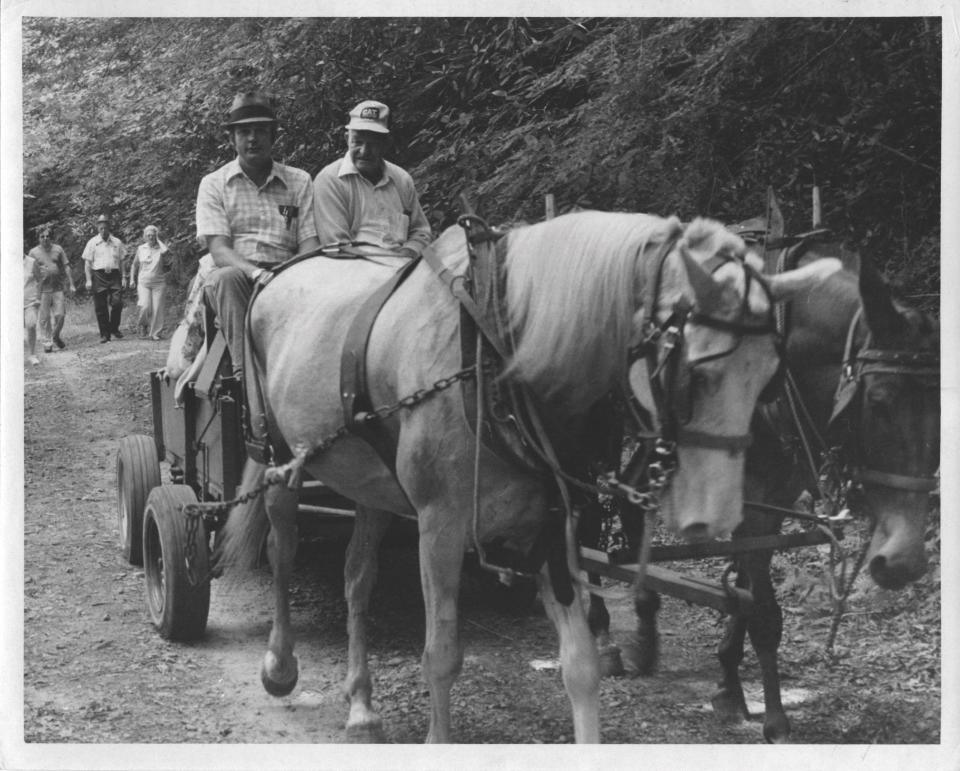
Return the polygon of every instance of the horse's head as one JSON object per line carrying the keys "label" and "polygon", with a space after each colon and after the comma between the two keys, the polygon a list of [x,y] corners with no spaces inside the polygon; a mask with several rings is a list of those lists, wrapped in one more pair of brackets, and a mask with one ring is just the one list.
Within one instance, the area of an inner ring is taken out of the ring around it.
{"label": "horse's head", "polygon": [[[686,538],[716,537],[730,533],[741,519],[745,451],[750,442],[750,422],[759,397],[780,365],[780,351],[772,311],[773,303],[805,290],[841,268],[838,260],[824,260],[775,276],[761,276],[762,262],[748,251],[744,241],[715,222],[700,219],[687,226],[663,262],[656,297],[656,318],[651,320],[665,331],[658,338],[653,390],[663,393],[659,410],[665,434],[676,441],[679,464],[668,490],[661,500],[663,515]],[[637,329],[646,337],[650,330]]]}
{"label": "horse's head", "polygon": [[863,507],[872,519],[873,533],[867,559],[871,576],[881,587],[895,589],[921,577],[927,568],[924,540],[930,493],[936,486],[935,472],[939,466],[940,423],[939,360],[939,328],[935,321],[919,311],[895,305],[883,280],[866,260],[862,260],[859,279],[864,324],[870,332],[855,366],[859,382],[853,406],[855,453],[864,494]]}

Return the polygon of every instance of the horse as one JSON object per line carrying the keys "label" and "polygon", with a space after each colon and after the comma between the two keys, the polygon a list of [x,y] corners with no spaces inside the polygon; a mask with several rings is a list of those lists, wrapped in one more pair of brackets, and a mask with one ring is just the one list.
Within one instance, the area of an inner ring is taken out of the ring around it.
{"label": "horse", "polygon": [[[926,565],[924,542],[930,492],[938,485],[934,475],[939,466],[939,327],[933,318],[896,300],[871,263],[830,238],[806,238],[789,251],[794,264],[801,266],[829,256],[840,259],[845,267],[815,289],[795,296],[787,307],[786,362],[795,408],[824,444],[818,450],[839,446],[861,494],[855,508],[868,517],[872,531],[865,557],[870,576],[881,588],[898,589],[924,576]],[[736,556],[737,586],[751,590],[755,606],[750,615],[729,615],[717,652],[723,674],[711,704],[722,721],[735,722],[749,717],[738,670],[748,632],[762,671],[765,706],[763,733],[765,740],[774,744],[788,740],[791,728],[782,706],[777,651],[782,635],[783,619],[770,576],[771,551],[746,552]],[[747,500],[742,523],[734,532],[733,538],[773,535],[780,531],[784,517],[769,507],[792,508],[800,493],[817,485],[790,418],[785,432],[784,416],[791,405],[783,388],[772,411],[761,407],[754,422],[754,445],[748,450],[744,493]],[[656,614],[660,603],[656,593],[643,591],[636,598],[638,648],[633,665],[641,675],[651,673],[657,661]],[[621,665],[608,637],[609,619],[601,597],[590,596],[589,620],[595,635],[611,656],[607,669],[610,675]],[[773,271],[784,250],[766,251],[767,271]]]}
{"label": "horse", "polygon": [[[470,260],[464,232],[456,225],[444,230],[383,307],[372,326],[365,362],[370,399],[396,449],[395,468],[389,469],[368,444],[344,427],[337,364],[355,310],[394,270],[369,260],[306,259],[273,276],[249,311],[250,354],[259,380],[270,439],[291,448],[293,461],[272,470],[250,459],[240,489],[252,497],[232,510],[221,532],[216,562],[228,569],[253,563],[265,536],[273,573],[274,619],[260,677],[269,694],[286,695],[299,679],[287,596],[296,546],[296,480],[302,470],[357,503],[345,568],[345,591],[348,607],[348,662],[344,690],[350,706],[345,730],[350,741],[384,741],[382,721],[372,707],[365,618],[377,568],[377,547],[393,515],[417,518],[426,628],[422,665],[430,696],[429,742],[451,741],[450,690],[464,659],[458,632],[457,599],[465,550],[506,542],[518,553],[530,553],[544,529],[555,528],[557,491],[545,474],[503,459],[479,445],[465,418],[462,392],[449,386],[461,366],[459,339],[460,305],[429,261],[457,274]],[[819,283],[841,266],[833,259],[761,280],[759,262],[742,241],[715,221],[700,219],[683,227],[678,219],[626,213],[579,212],[508,230],[504,236],[505,301],[513,347],[504,377],[526,389],[553,425],[580,426],[594,405],[622,383],[635,382],[647,363],[628,353],[644,339],[644,321],[665,322],[680,304],[690,309],[679,336],[661,335],[655,344],[666,358],[670,346],[690,376],[688,419],[677,448],[678,466],[659,499],[664,515],[679,534],[694,538],[721,536],[739,523],[745,441],[756,398],[777,369],[779,357],[770,317],[772,304]],[[563,681],[571,705],[576,742],[600,741],[598,659],[578,594],[558,598],[555,575],[572,548],[560,522],[560,556],[543,560],[536,572],[542,603],[558,632]],[[654,409],[644,388],[626,387],[649,408]],[[290,485],[262,485],[283,477]]]}

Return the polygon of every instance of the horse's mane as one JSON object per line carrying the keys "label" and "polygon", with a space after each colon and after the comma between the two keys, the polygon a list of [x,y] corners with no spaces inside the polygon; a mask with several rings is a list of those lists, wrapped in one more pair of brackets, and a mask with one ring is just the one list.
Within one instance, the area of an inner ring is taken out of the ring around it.
{"label": "horse's mane", "polygon": [[507,374],[529,383],[538,393],[573,410],[586,408],[622,373],[643,278],[637,270],[639,256],[651,245],[658,244],[681,230],[680,221],[647,215],[588,211],[569,214],[538,224],[509,231],[506,261],[509,322],[517,343]]}

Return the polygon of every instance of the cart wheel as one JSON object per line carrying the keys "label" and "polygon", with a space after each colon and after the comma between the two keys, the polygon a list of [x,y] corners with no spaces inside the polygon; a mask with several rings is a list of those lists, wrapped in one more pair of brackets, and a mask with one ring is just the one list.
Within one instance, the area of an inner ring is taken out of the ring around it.
{"label": "cart wheel", "polygon": [[118,528],[122,555],[130,564],[138,566],[143,565],[142,540],[143,510],[150,491],[161,484],[160,469],[155,443],[151,437],[141,435],[125,436],[121,441],[117,456]]}
{"label": "cart wheel", "polygon": [[148,497],[144,513],[143,530],[143,550],[147,605],[152,622],[163,638],[173,640],[191,640],[200,638],[205,630],[210,605],[210,584],[207,577],[209,562],[207,537],[203,524],[199,523],[194,535],[195,574],[201,579],[196,586],[191,585],[186,562],[188,537],[187,524],[188,516],[181,511],[182,505],[196,503],[197,499],[191,487],[183,485],[163,485],[155,488]]}

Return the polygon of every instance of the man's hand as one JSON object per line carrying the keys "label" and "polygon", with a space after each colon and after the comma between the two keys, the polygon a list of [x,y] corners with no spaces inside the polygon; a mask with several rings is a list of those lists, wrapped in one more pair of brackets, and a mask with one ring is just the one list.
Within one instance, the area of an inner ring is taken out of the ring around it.
{"label": "man's hand", "polygon": [[92,280],[88,278],[85,283],[85,287],[88,291],[92,289]]}
{"label": "man's hand", "polygon": [[406,247],[401,247],[397,252],[397,256],[409,259],[413,259],[418,256],[416,251],[410,248]]}

